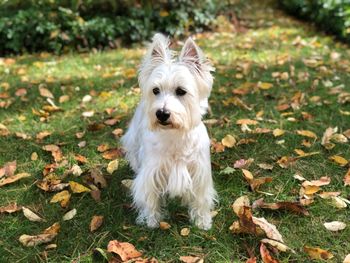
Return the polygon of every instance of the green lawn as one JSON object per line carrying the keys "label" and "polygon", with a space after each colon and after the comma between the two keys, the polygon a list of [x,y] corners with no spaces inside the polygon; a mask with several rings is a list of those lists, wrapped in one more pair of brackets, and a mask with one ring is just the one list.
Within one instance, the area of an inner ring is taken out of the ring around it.
{"label": "green lawn", "polygon": [[[120,181],[133,178],[133,172],[121,157],[118,170],[111,175],[105,171],[110,160],[105,160],[96,147],[104,143],[115,149],[120,146],[119,138],[111,132],[118,128],[124,131],[140,96],[135,71],[145,50],[143,44],[133,48],[86,54],[74,53],[57,57],[50,54],[26,55],[2,59],[0,63],[0,123],[6,126],[11,134],[0,137],[0,168],[8,161],[17,160],[17,172],[28,172],[31,176],[0,188],[0,207],[12,202],[25,206],[45,218],[46,222],[30,222],[21,212],[0,214],[0,262],[89,262],[103,259],[94,252],[95,248],[106,248],[109,241],[114,239],[133,244],[148,257],[154,257],[161,262],[177,262],[180,256],[193,255],[204,257],[206,262],[244,262],[249,258],[247,250],[251,249],[258,258],[261,236],[232,234],[228,227],[237,219],[230,206],[241,195],[248,195],[251,202],[263,197],[267,202],[298,201],[301,182],[292,177],[298,173],[310,181],[328,175],[332,183],[321,187],[321,191],[341,191],[340,197],[350,197],[349,186],[345,187],[343,179],[348,169],[333,162],[328,158],[336,154],[350,160],[350,143],[336,143],[333,149],[327,150],[321,144],[322,136],[327,127],[338,127],[339,134],[350,129],[350,96],[349,92],[350,48],[307,25],[290,18],[270,4],[251,4],[242,7],[241,24],[247,29],[246,33],[228,32],[223,25],[215,32],[200,34],[195,39],[216,66],[214,87],[210,100],[212,113],[205,119],[216,119],[216,124],[207,124],[210,136],[218,142],[229,133],[237,139],[254,139],[219,153],[212,149],[212,165],[215,184],[219,197],[218,212],[211,230],[207,232],[197,229],[189,223],[185,208],[176,200],[170,201],[168,222],[172,227],[168,230],[151,230],[135,224],[136,213],[130,207],[131,199],[127,190]],[[314,202],[308,206],[309,216],[297,215],[287,211],[254,210],[253,215],[266,219],[277,226],[286,244],[297,252],[272,254],[282,262],[312,262],[303,250],[303,246],[320,247],[329,251],[335,256],[327,262],[341,262],[350,251],[350,226],[339,232],[327,231],[323,223],[337,220],[349,224],[349,208],[338,209],[328,200],[316,196]],[[41,148],[49,144],[58,144],[63,153],[63,165],[52,172],[57,176],[63,178],[63,182],[76,181],[86,186],[91,184],[90,168],[100,169],[107,180],[107,187],[101,189],[101,201],[97,202],[87,193],[73,193],[69,205],[65,208],[49,202],[55,193],[45,192],[36,186],[36,180],[42,180],[44,167],[54,161],[50,153]],[[61,224],[61,230],[53,242],[58,248],[44,252],[46,244],[31,248],[22,246],[17,239],[23,234],[36,235],[57,221]],[[221,173],[227,167],[233,167],[236,160],[254,158],[248,170],[256,176],[272,176],[272,182],[263,184],[257,192],[252,192],[239,169],[229,174]],[[270,133],[245,132],[235,122],[240,119],[258,120],[258,124],[249,128],[284,129],[286,133],[277,138]],[[54,95],[53,102],[61,109],[44,116],[43,106],[50,105],[37,88],[44,85]],[[277,162],[283,156],[296,157],[295,149],[320,153],[301,158],[286,168],[280,167]],[[103,225],[92,234],[88,228],[93,215],[104,215]],[[63,174],[74,164],[79,164],[84,173],[79,177]],[[296,130],[310,130],[318,136],[316,140],[298,135]],[[68,221],[62,221],[62,215],[74,208],[78,209],[76,216]],[[53,133],[42,140],[35,138],[42,130]],[[88,162],[82,164],[75,160],[76,153],[85,156]],[[114,125],[97,126],[112,118],[119,119]],[[270,171],[259,168],[260,163],[272,164],[274,168]],[[180,230],[189,226],[191,233],[186,237],[180,236]],[[69,95],[68,101],[59,104],[59,97]],[[248,87],[244,95],[234,95],[243,87]],[[259,82],[274,84],[264,90]],[[92,117],[84,117],[83,112],[95,111]],[[85,95],[91,95],[92,101],[82,102]],[[22,87],[26,90],[26,96],[18,96]],[[33,152],[38,154],[38,160],[30,160]],[[310,147],[302,145],[303,139],[311,142]],[[79,132],[86,132],[80,140],[75,134]],[[288,105],[288,109],[281,111],[278,105]],[[240,99],[247,107],[240,105],[234,97]],[[77,144],[86,141],[86,146],[81,148]]]}

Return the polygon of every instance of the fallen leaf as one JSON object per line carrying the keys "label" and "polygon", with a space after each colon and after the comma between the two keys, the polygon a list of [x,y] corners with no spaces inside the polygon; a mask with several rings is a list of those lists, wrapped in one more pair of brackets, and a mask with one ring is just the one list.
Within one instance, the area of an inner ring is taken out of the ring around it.
{"label": "fallen leaf", "polygon": [[190,229],[188,228],[182,228],[180,232],[180,235],[183,236],[188,236],[190,232]]}
{"label": "fallen leaf", "polygon": [[285,169],[292,165],[293,164],[294,164],[297,159],[298,158],[296,158],[285,156],[281,157],[277,162],[277,163],[280,167]]}
{"label": "fallen leaf", "polygon": [[279,261],[273,258],[270,254],[270,253],[266,247],[263,243],[261,243],[260,248],[260,252],[262,259],[263,262],[266,263],[279,263]]}
{"label": "fallen leaf", "polygon": [[273,247],[280,251],[284,252],[291,251],[295,253],[295,252],[286,245],[283,243],[279,242],[275,240],[263,238],[260,242],[265,243],[263,244],[268,244]]}
{"label": "fallen leaf", "polygon": [[159,224],[159,228],[162,230],[167,230],[171,228],[171,225],[168,223],[164,221],[161,221]]}
{"label": "fallen leaf", "polygon": [[136,250],[136,248],[132,244],[125,242],[120,242],[116,240],[109,241],[107,249],[108,252],[112,252],[118,254],[123,262],[128,260],[142,256],[142,253]]}
{"label": "fallen leaf", "polygon": [[20,173],[18,174],[1,179],[0,180],[0,187],[6,185],[13,183],[23,178],[29,177],[32,175],[28,173]]}
{"label": "fallen leaf", "polygon": [[50,203],[55,203],[60,202],[60,204],[63,208],[67,206],[69,202],[71,195],[67,190],[64,190],[54,195],[50,201]]}
{"label": "fallen leaf", "polygon": [[263,169],[264,170],[270,170],[271,171],[272,170],[274,166],[271,164],[264,163],[260,163],[258,164],[257,164],[259,168]]}
{"label": "fallen leaf", "polygon": [[29,220],[35,222],[42,222],[46,221],[44,219],[40,217],[29,209],[25,207],[22,207],[22,210],[25,217]]}
{"label": "fallen leaf", "polygon": [[248,259],[245,263],[257,263],[257,258],[256,257],[252,257]]}
{"label": "fallen leaf", "polygon": [[245,125],[243,124],[248,125],[257,125],[258,123],[258,121],[249,119],[240,119],[236,121],[236,124],[241,125]]}
{"label": "fallen leaf", "polygon": [[78,193],[89,192],[92,190],[78,183],[73,181],[69,181],[69,184],[71,189],[73,193]]}
{"label": "fallen leaf", "polygon": [[205,261],[201,258],[196,256],[180,256],[180,258],[179,258],[181,262],[188,263],[202,263]]}
{"label": "fallen leaf", "polygon": [[344,199],[338,196],[332,196],[331,199],[331,204],[337,208],[342,209],[347,207],[347,204]]}
{"label": "fallen leaf", "polygon": [[106,150],[108,151],[103,152],[102,156],[103,158],[108,160],[112,160],[122,157],[123,153],[122,155],[122,150],[118,148],[113,148],[115,149]]}
{"label": "fallen leaf", "polygon": [[14,161],[13,161],[5,163],[3,167],[1,168],[0,169],[0,178],[4,176],[8,177],[13,176],[17,168],[17,164],[16,160]]}
{"label": "fallen leaf", "polygon": [[272,83],[262,82],[258,82],[258,86],[257,84],[258,88],[259,88],[263,90],[265,90],[269,89],[273,87],[273,84]]}
{"label": "fallen leaf", "polygon": [[288,201],[272,203],[265,203],[263,199],[264,198],[262,198],[257,200],[252,204],[253,209],[257,207],[265,209],[277,210],[281,209],[282,210],[287,210],[297,214],[309,215],[309,212],[298,202],[288,202]]}
{"label": "fallen leaf", "polygon": [[54,179],[52,180],[47,180],[37,181],[36,185],[41,189],[47,192],[54,192],[61,191],[65,188],[69,186],[69,184],[67,183],[61,183],[61,180],[58,180]]}
{"label": "fallen leaf", "polygon": [[252,158],[250,158],[246,160],[244,159],[242,159],[235,161],[234,166],[234,168],[243,169],[247,169],[254,161],[254,159]]}
{"label": "fallen leaf", "polygon": [[83,172],[80,166],[76,164],[74,164],[71,169],[72,170],[70,170],[73,175],[79,177]]}
{"label": "fallen leaf", "polygon": [[32,236],[24,234],[19,237],[19,240],[21,244],[27,247],[31,247],[36,246],[42,244],[51,242],[57,235],[58,234],[41,234],[34,236]]}
{"label": "fallen leaf", "polygon": [[328,222],[324,223],[325,228],[328,230],[335,232],[342,230],[346,228],[346,224],[344,222],[336,221],[331,221],[333,222]]}
{"label": "fallen leaf", "polygon": [[350,185],[350,168],[349,168],[343,179],[344,183],[344,186],[346,186]]}
{"label": "fallen leaf", "polygon": [[107,144],[102,144],[98,146],[97,149],[99,152],[104,152],[110,149],[110,146]]}
{"label": "fallen leaf", "polygon": [[52,133],[53,132],[45,131],[41,131],[43,132],[39,132],[36,136],[36,137],[38,140],[42,140],[47,137],[51,135]]}
{"label": "fallen leaf", "polygon": [[44,86],[46,85],[40,84],[39,87],[39,92],[42,97],[45,97],[53,99],[54,97],[52,93],[46,88]]}
{"label": "fallen leaf", "polygon": [[51,242],[57,235],[60,229],[60,225],[58,223],[54,223],[53,225],[43,231],[41,234],[33,236],[27,235],[25,234],[20,236],[19,239],[19,240],[24,246],[29,247],[36,246],[45,243]]}
{"label": "fallen leaf", "polygon": [[5,206],[0,207],[0,214],[3,213],[10,213],[8,214],[16,212],[22,209],[22,206],[19,206],[15,203],[11,203]]}
{"label": "fallen leaf", "polygon": [[88,162],[88,160],[85,156],[78,154],[77,153],[74,157],[74,159],[78,162],[82,164],[84,164]]}
{"label": "fallen leaf", "polygon": [[38,158],[38,154],[35,152],[34,151],[31,155],[31,159],[32,161],[36,161]]}
{"label": "fallen leaf", "polygon": [[104,217],[102,216],[98,216],[94,215],[92,218],[91,222],[90,223],[90,232],[94,232],[95,231],[102,225]]}
{"label": "fallen leaf", "polygon": [[341,166],[346,166],[348,163],[348,161],[344,158],[342,156],[334,155],[328,158]]}
{"label": "fallen leaf", "polygon": [[63,219],[62,217],[63,221],[67,221],[72,219],[76,215],[77,211],[75,208],[71,210],[64,214]]}
{"label": "fallen leaf", "polygon": [[312,138],[317,139],[317,135],[313,132],[308,130],[297,130],[297,134],[302,136]]}
{"label": "fallen leaf", "polygon": [[343,262],[344,263],[350,263],[350,254],[348,254],[345,258]]}
{"label": "fallen leaf", "polygon": [[231,135],[230,136],[229,134],[225,136],[221,141],[222,145],[223,145],[228,148],[230,148],[234,147],[236,143],[236,139]]}
{"label": "fallen leaf", "polygon": [[107,170],[107,171],[109,174],[113,174],[113,172],[117,170],[119,165],[119,160],[117,159],[114,160],[108,163]]}
{"label": "fallen leaf", "polygon": [[1,123],[0,124],[0,136],[7,136],[11,133],[10,132],[6,126]]}
{"label": "fallen leaf", "polygon": [[282,236],[277,229],[276,226],[270,223],[264,218],[258,218],[253,216],[252,218],[254,223],[255,224],[259,226],[265,233],[268,238],[273,239],[282,243],[284,243]]}
{"label": "fallen leaf", "polygon": [[113,129],[112,134],[115,135],[117,137],[121,137],[124,131],[122,130],[124,129],[118,128],[114,130]]}
{"label": "fallen leaf", "polygon": [[311,259],[324,259],[322,260],[330,259],[334,257],[331,253],[326,250],[322,249],[318,247],[314,247],[304,246],[304,252],[308,254]]}

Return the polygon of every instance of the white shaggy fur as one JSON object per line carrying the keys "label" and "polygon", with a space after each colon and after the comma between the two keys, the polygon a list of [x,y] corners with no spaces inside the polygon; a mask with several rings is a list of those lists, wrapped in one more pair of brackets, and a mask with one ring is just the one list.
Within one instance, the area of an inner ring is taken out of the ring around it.
{"label": "white shaggy fur", "polygon": [[[208,98],[212,88],[213,78],[210,72],[214,70],[204,56],[202,52],[191,38],[186,41],[178,59],[174,60],[174,53],[169,48],[169,40],[160,34],[156,34],[139,70],[139,83],[142,93],[141,101],[138,106],[129,128],[122,140],[123,145],[126,151],[126,156],[136,174],[132,189],[134,204],[139,213],[137,223],[146,223],[148,227],[157,227],[161,218],[162,206],[162,201],[166,196],[173,197],[181,197],[183,203],[189,207],[190,218],[200,229],[211,229],[212,220],[210,212],[214,205],[216,193],[213,187],[210,158],[210,142],[206,128],[201,120],[203,114],[205,114],[208,106]],[[169,112],[170,116],[166,124],[160,122],[156,115],[157,110],[165,110]],[[177,94],[175,90],[180,87],[187,92],[182,96]],[[153,88],[158,88],[159,94],[154,94]]]}

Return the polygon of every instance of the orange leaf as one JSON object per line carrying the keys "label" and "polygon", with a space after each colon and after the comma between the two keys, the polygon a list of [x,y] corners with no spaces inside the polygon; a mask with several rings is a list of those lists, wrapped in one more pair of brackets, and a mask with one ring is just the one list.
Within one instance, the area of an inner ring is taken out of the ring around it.
{"label": "orange leaf", "polygon": [[96,216],[94,215],[90,223],[90,232],[94,232],[96,230],[102,225],[104,217],[102,216]]}
{"label": "orange leaf", "polygon": [[350,167],[345,175],[344,180],[343,178],[344,184],[344,186],[350,185]]}
{"label": "orange leaf", "polygon": [[26,177],[30,177],[31,175],[28,173],[20,173],[9,177],[3,178],[5,179],[0,180],[0,187],[5,185],[10,184],[19,180]]}
{"label": "orange leaf", "polygon": [[279,263],[279,261],[275,259],[271,256],[269,251],[263,243],[261,243],[260,248],[260,252],[262,259],[263,262],[266,263]]}
{"label": "orange leaf", "polygon": [[297,130],[297,134],[302,136],[312,138],[317,139],[317,135],[313,132],[308,130]]}

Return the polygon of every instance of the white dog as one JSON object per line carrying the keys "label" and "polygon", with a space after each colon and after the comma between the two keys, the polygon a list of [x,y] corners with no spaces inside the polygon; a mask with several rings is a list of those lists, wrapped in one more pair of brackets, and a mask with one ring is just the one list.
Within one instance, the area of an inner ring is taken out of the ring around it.
{"label": "white dog", "polygon": [[210,142],[206,128],[201,120],[208,107],[208,98],[212,88],[213,78],[210,72],[214,70],[199,48],[191,38],[186,41],[177,60],[173,58],[174,52],[169,49],[169,40],[161,34],[156,34],[139,70],[139,80],[142,96],[128,130],[122,139],[122,143],[126,151],[126,156],[136,174],[132,187],[132,192],[135,206],[139,213],[136,223],[146,223],[149,228],[157,227],[161,218],[162,210],[161,205],[162,201],[167,195],[171,197],[181,197],[183,204],[188,205],[191,220],[200,228],[206,230],[211,228],[212,220],[210,212],[214,205],[216,195],[211,174],[210,149]]}

